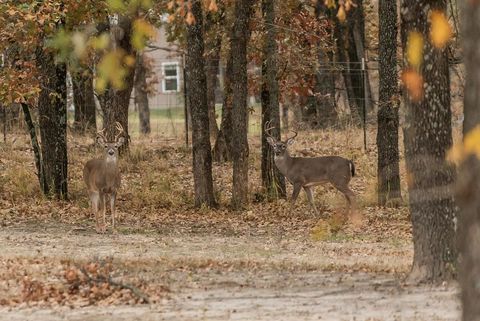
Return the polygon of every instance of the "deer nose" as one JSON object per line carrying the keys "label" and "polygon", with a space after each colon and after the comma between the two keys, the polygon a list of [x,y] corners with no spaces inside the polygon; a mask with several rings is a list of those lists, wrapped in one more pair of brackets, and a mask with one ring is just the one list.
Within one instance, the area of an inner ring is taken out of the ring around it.
{"label": "deer nose", "polygon": [[115,152],[113,150],[109,150],[108,153],[110,156],[113,156]]}

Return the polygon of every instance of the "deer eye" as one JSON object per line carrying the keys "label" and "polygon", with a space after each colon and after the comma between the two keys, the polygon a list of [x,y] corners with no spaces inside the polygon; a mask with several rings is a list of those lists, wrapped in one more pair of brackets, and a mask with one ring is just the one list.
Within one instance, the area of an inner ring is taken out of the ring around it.
{"label": "deer eye", "polygon": [[108,148],[108,145],[106,144],[105,143],[104,148]]}

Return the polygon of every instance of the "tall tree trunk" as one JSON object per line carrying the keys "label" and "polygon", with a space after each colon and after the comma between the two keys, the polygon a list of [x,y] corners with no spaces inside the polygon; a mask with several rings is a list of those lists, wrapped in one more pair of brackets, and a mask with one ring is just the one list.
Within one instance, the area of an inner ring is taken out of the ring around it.
{"label": "tall tree trunk", "polygon": [[[131,94],[133,88],[134,78],[134,69],[128,66],[124,66],[128,71],[123,83],[123,89],[115,89],[109,86],[103,94],[99,95],[99,100],[103,115],[103,127],[106,131],[106,135],[107,139],[113,139],[116,133],[115,122],[119,122],[122,126],[124,130],[125,141],[120,150],[122,154],[129,149],[129,144],[130,138],[128,128],[128,112]],[[114,48],[121,50],[126,54],[135,57],[136,53],[130,41],[132,32],[132,23],[131,18],[124,16],[119,16],[118,25],[111,28],[111,33],[114,40]]]}
{"label": "tall tree trunk", "polygon": [[266,135],[264,130],[266,122],[270,122],[270,126],[276,127],[271,132],[273,137],[280,141],[281,137],[278,78],[277,79],[278,69],[277,63],[278,59],[278,50],[276,40],[276,32],[274,27],[275,17],[275,0],[262,0],[262,13],[266,31],[264,39],[262,70],[262,87],[261,94],[262,116],[262,157],[261,161],[262,183],[269,197],[277,198],[286,196],[286,192],[285,179],[276,167],[274,161],[273,150],[266,140]]}
{"label": "tall tree trunk", "polygon": [[87,66],[71,72],[73,91],[73,100],[75,108],[74,117],[74,127],[77,131],[82,132],[88,131],[89,132],[96,132],[96,111],[94,94],[93,83],[93,75],[89,67]]}
{"label": "tall tree trunk", "polygon": [[37,51],[37,62],[41,75],[40,83],[42,88],[39,96],[38,103],[39,120],[41,141],[41,152],[45,181],[45,187],[44,191],[49,195],[54,195],[59,199],[68,199],[67,181],[68,177],[67,172],[68,167],[67,150],[66,130],[67,126],[67,110],[66,106],[67,100],[66,78],[67,74],[65,63],[55,63],[54,53],[40,48]]}
{"label": "tall tree trunk", "polygon": [[358,104],[358,100],[356,98],[356,93],[353,86],[351,75],[353,73],[350,69],[349,58],[347,54],[348,38],[348,34],[347,29],[344,24],[336,18],[335,20],[334,33],[336,41],[337,53],[337,62],[341,63],[341,73],[344,80],[348,104],[350,111],[350,115],[352,119],[353,123],[359,125],[362,118],[362,114],[361,105]]}
{"label": "tall tree trunk", "polygon": [[191,106],[192,120],[193,169],[194,178],[195,200],[195,206],[200,207],[201,205],[214,206],[215,202],[213,190],[212,167],[212,161],[209,128],[208,106],[206,94],[207,86],[204,62],[204,44],[202,28],[203,21],[202,12],[202,4],[201,0],[193,0],[192,4],[191,11],[195,19],[195,23],[187,27],[187,48],[186,65],[188,84],[188,94],[189,106]]}
{"label": "tall tree trunk", "polygon": [[247,77],[247,45],[250,34],[249,22],[253,9],[254,0],[238,0],[235,4],[235,18],[231,41],[231,54],[233,55],[232,70],[232,83],[231,85],[233,93],[232,110],[232,125],[233,133],[232,140],[233,178],[232,205],[234,209],[242,209],[248,204],[248,160],[249,152],[247,136],[248,124],[248,113],[247,98],[248,94]]}
{"label": "tall tree trunk", "polygon": [[421,101],[413,101],[407,92],[405,96],[406,120],[404,131],[404,140],[407,170],[409,174],[409,204],[413,227],[414,257],[410,280],[415,281],[435,282],[451,278],[456,259],[455,234],[455,206],[451,188],[454,181],[455,169],[445,161],[446,152],[452,145],[451,113],[450,104],[450,83],[447,50],[434,48],[429,40],[429,14],[431,10],[446,11],[446,1],[414,0],[404,0],[401,10],[402,24],[402,45],[405,53],[407,44],[407,32],[416,30],[424,36],[424,61],[420,69],[424,80],[425,96]]}
{"label": "tall tree trunk", "polygon": [[233,131],[232,126],[232,111],[233,97],[232,84],[233,54],[230,49],[227,61],[224,83],[224,96],[222,108],[222,114],[220,130],[217,137],[213,151],[214,159],[217,162],[225,162],[231,160]]}
{"label": "tall tree trunk", "polygon": [[[458,218],[458,231],[457,235],[459,250],[461,257],[458,274],[462,291],[461,296],[463,311],[462,320],[467,321],[480,320],[480,290],[478,286],[478,280],[480,280],[480,254],[478,247],[480,240],[480,198],[480,161],[478,156],[472,155],[460,166],[457,188],[457,200],[460,207]],[[477,2],[465,1],[462,5],[463,36],[464,44],[463,48],[466,76],[465,83],[464,116],[463,130],[465,136],[480,125],[480,110],[478,106],[480,102],[480,52],[477,47],[480,40],[480,7]]]}
{"label": "tall tree trunk", "polygon": [[145,135],[151,133],[150,120],[150,114],[148,97],[147,82],[147,69],[146,65],[145,56],[143,53],[136,54],[137,56],[134,85],[135,93],[135,104],[137,108],[139,116],[140,133]]}
{"label": "tall tree trunk", "polygon": [[40,187],[43,193],[47,195],[49,191],[44,173],[44,166],[41,155],[41,151],[38,138],[32,118],[29,106],[25,103],[21,104],[24,115],[25,121],[27,125],[30,137],[35,160],[35,164],[37,171],[37,175],[39,182]]}
{"label": "tall tree trunk", "polygon": [[216,102],[215,92],[217,84],[217,76],[219,68],[220,57],[222,38],[222,33],[219,29],[224,22],[225,15],[223,6],[220,6],[219,10],[215,12],[210,11],[206,13],[206,18],[204,34],[205,42],[205,70],[207,82],[207,97],[209,117],[209,126],[211,138],[215,141],[217,138],[219,129],[216,121],[215,100]]}
{"label": "tall tree trunk", "polygon": [[401,198],[399,167],[399,158],[398,135],[399,117],[398,113],[399,101],[398,97],[397,54],[396,44],[397,34],[397,10],[396,1],[386,0],[380,0],[379,5],[379,18],[380,22],[379,31],[379,93],[378,126],[377,136],[378,158],[377,176],[378,180],[378,204],[385,205],[388,201]]}
{"label": "tall tree trunk", "polygon": [[[315,92],[317,95],[316,99],[318,124],[322,128],[327,128],[336,124],[338,117],[336,109],[335,94],[335,83],[334,74],[332,71],[328,71],[332,65],[333,59],[333,52],[329,49],[327,50],[320,45],[318,46],[318,54],[319,69],[316,75]],[[330,17],[332,16],[331,10],[325,5],[324,1],[318,0],[316,4],[315,12],[317,20],[324,19],[324,16],[327,16],[330,22],[327,28],[328,28],[329,36],[333,36],[333,28],[331,28],[334,22]]]}

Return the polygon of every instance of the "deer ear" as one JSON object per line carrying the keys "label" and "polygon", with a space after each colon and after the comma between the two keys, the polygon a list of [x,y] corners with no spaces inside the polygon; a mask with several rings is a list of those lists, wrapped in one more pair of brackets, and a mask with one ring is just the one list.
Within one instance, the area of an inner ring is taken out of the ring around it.
{"label": "deer ear", "polygon": [[275,142],[274,138],[270,137],[267,137],[267,142],[272,146],[276,145],[275,144]]}
{"label": "deer ear", "polygon": [[292,145],[295,141],[295,139],[294,138],[290,138],[286,141],[286,145]]}
{"label": "deer ear", "polygon": [[125,141],[124,137],[120,137],[120,139],[119,137],[116,143],[117,147],[119,147],[123,145]]}

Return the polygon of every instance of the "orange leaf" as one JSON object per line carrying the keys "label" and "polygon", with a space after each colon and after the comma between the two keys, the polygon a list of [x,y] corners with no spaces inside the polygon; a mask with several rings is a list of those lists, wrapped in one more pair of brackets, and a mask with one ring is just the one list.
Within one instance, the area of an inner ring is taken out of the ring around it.
{"label": "orange leaf", "polygon": [[337,14],[337,18],[338,18],[340,22],[344,22],[346,19],[346,13],[345,9],[343,5],[341,5],[338,10]]}
{"label": "orange leaf", "polygon": [[216,0],[211,0],[210,3],[209,7],[208,8],[209,11],[216,12],[218,11],[218,7],[216,3]]}
{"label": "orange leaf", "polygon": [[417,71],[410,69],[409,70],[405,70],[402,74],[402,81],[404,84],[410,96],[413,101],[420,101],[423,97],[423,78]]}
{"label": "orange leaf", "polygon": [[424,42],[422,34],[418,32],[411,32],[408,34],[407,47],[407,59],[409,63],[413,68],[418,69],[422,63],[423,57],[423,50]]}
{"label": "orange leaf", "polygon": [[191,25],[195,23],[195,18],[191,12],[189,11],[187,14],[186,19],[186,23],[189,25]]}

